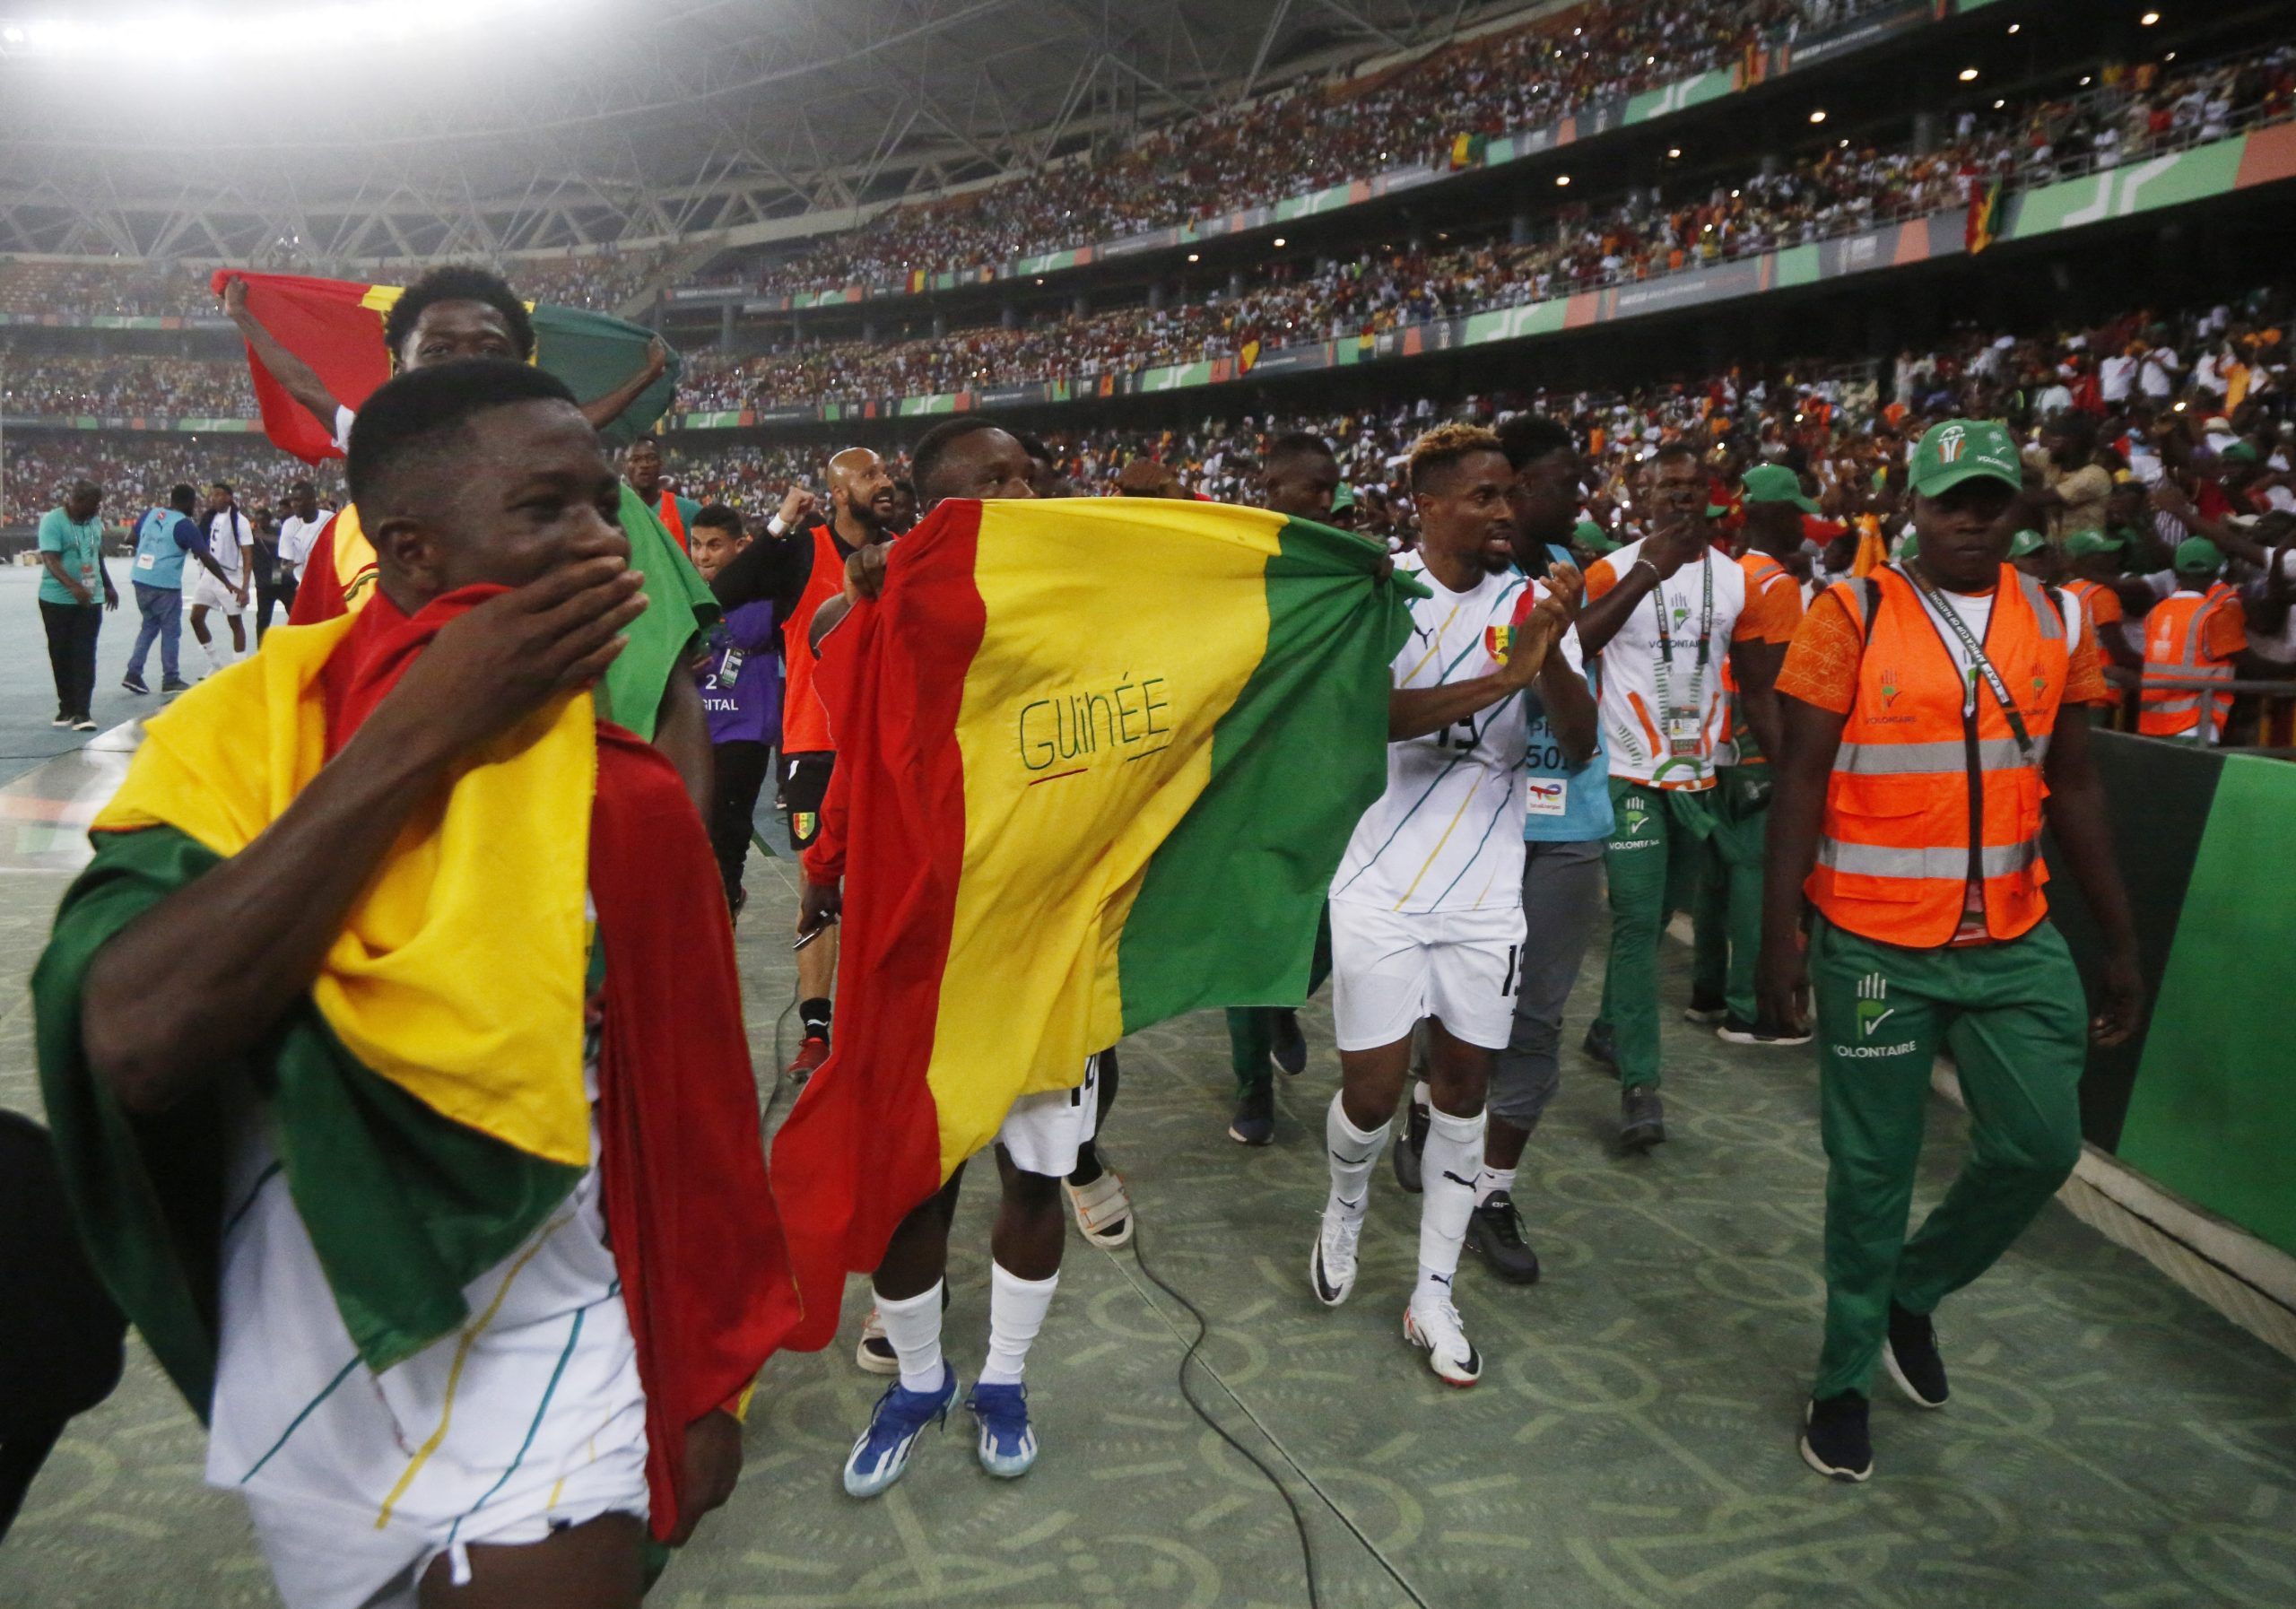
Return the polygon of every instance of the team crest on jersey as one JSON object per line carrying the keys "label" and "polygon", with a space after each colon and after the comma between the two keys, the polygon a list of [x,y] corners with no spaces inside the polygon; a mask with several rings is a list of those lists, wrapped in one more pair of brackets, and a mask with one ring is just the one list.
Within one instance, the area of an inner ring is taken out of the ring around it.
{"label": "team crest on jersey", "polygon": [[814,833],[818,822],[818,816],[814,812],[794,812],[791,818],[791,828],[794,836],[800,839],[810,839]]}
{"label": "team crest on jersey", "polygon": [[1513,626],[1492,625],[1486,628],[1484,640],[1487,653],[1493,661],[1502,665],[1507,663],[1514,635]]}

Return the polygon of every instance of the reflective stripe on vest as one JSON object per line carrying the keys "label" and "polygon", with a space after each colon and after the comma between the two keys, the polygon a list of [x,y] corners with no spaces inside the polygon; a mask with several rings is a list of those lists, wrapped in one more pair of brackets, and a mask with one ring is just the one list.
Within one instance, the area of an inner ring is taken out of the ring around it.
{"label": "reflective stripe on vest", "polygon": [[[1964,714],[1967,685],[1950,644],[1951,627],[1934,618],[1911,580],[1897,566],[1884,566],[1864,581],[1839,584],[1834,594],[1865,638],[1853,702],[1828,782],[1822,839],[1805,891],[1835,925],[1880,942],[1919,949],[1945,945],[1961,921],[1971,874],[1979,879],[1987,934],[1996,941],[2018,937],[2045,915],[2047,871],[2039,852],[2043,787],[2040,771],[2070,667],[2066,622],[2044,588],[2004,565],[1982,643],[2026,729],[2029,754],[1984,676],[1978,678],[1975,715]],[[1872,631],[1865,631],[1867,588],[1875,597]]]}
{"label": "reflective stripe on vest", "polygon": [[814,552],[807,581],[784,630],[785,690],[782,728],[784,754],[831,752],[834,745],[826,713],[813,686],[815,657],[808,639],[813,614],[824,601],[843,592],[845,557],[830,526],[822,522],[809,528]]}
{"label": "reflective stripe on vest", "polygon": [[[2143,688],[2140,696],[2139,733],[2167,737],[2198,732],[2205,704],[2213,730],[2222,732],[2229,715],[2230,695],[2213,692],[2194,683],[2232,680],[2232,664],[2205,654],[2206,624],[2235,596],[2232,588],[2219,581],[2204,596],[2172,596],[2157,604],[2146,622]],[[2154,686],[2156,676],[2170,684]]]}

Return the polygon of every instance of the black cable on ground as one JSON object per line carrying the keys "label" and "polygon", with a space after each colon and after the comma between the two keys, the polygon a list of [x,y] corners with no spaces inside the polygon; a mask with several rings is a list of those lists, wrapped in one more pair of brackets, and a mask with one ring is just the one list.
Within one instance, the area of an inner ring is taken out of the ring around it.
{"label": "black cable on ground", "polygon": [[1196,1304],[1152,1270],[1146,1258],[1137,1211],[1134,1215],[1133,1251],[1142,1274],[1180,1305],[1196,1323],[1197,1333],[1183,1352],[1177,1372],[1177,1383],[1185,1400],[1201,1421],[1262,1474],[1283,1501],[1296,1531],[1305,1571],[1309,1609],[1322,1609],[1313,1546],[1302,1511],[1276,1471],[1216,1420],[1193,1391],[1188,1371],[1208,1337],[1208,1320]]}

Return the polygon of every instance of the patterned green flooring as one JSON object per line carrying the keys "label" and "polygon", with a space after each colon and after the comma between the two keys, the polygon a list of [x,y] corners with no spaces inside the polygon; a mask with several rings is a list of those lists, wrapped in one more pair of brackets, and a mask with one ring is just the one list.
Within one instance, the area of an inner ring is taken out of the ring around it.
{"label": "patterned green flooring", "polygon": [[[1613,1086],[1576,1055],[1519,1190],[1548,1274],[1529,1291],[1465,1274],[1460,1302],[1488,1371],[1472,1392],[1441,1387],[1398,1337],[1417,1207],[1380,1175],[1355,1300],[1326,1312],[1306,1292],[1303,1264],[1324,1186],[1318,1126],[1335,1076],[1326,1012],[1310,1010],[1310,1069],[1281,1085],[1278,1145],[1248,1153],[1224,1138],[1230,1087],[1219,1018],[1197,1016],[1129,1039],[1109,1149],[1140,1201],[1146,1261],[1211,1318],[1199,1391],[1221,1421],[1283,1471],[1311,1534],[1326,1605],[1692,1605],[1696,1608],[2296,1605],[2296,1369],[2054,1207],[2001,1265],[1939,1315],[1955,1398],[1934,1415],[1885,1396],[1874,1408],[1878,1472],[1870,1487],[1838,1488],[1806,1472],[1791,1444],[1817,1333],[1822,1177],[1811,1065],[1800,1054],[1734,1050],[1676,1023],[1668,1025],[1671,1143],[1646,1160],[1613,1155]],[[1144,1280],[1135,1255],[1099,1253],[1072,1235],[1063,1286],[1031,1369],[1043,1457],[1027,1480],[1001,1484],[981,1474],[961,1433],[927,1439],[904,1484],[870,1506],[843,1497],[836,1470],[880,1383],[850,1365],[860,1285],[836,1348],[770,1364],[751,1425],[744,1483],[654,1592],[671,1609],[924,1605],[1144,1609],[1307,1604],[1297,1540],[1281,1500],[1184,1405],[1174,1374],[1193,1322]],[[0,1605],[221,1609],[276,1602],[235,1500],[200,1487],[198,1429],[140,1354],[121,1390],[61,1445],[0,1559]],[[62,880],[26,871],[0,881],[0,1103],[34,1107],[22,984]],[[787,863],[752,863],[753,902],[742,943],[761,1065],[789,993]],[[974,1191],[958,1222],[951,1355],[968,1376],[985,1347],[988,1192]],[[1939,1194],[1961,1152],[1958,1117],[1937,1103],[1920,1205]]]}

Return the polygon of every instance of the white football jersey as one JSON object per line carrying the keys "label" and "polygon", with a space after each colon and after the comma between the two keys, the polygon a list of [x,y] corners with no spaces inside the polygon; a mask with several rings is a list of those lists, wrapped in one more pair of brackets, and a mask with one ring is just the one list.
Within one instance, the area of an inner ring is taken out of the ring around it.
{"label": "white football jersey", "polygon": [[[1387,791],[1361,818],[1333,883],[1331,899],[1411,914],[1518,907],[1524,856],[1526,700],[1518,693],[1448,728],[1388,744]],[[1471,592],[1451,593],[1426,571],[1415,555],[1398,560],[1397,570],[1426,585],[1434,596],[1411,603],[1413,631],[1392,666],[1392,685],[1400,691],[1474,681],[1496,672],[1526,579],[1514,570],[1484,577]]]}

